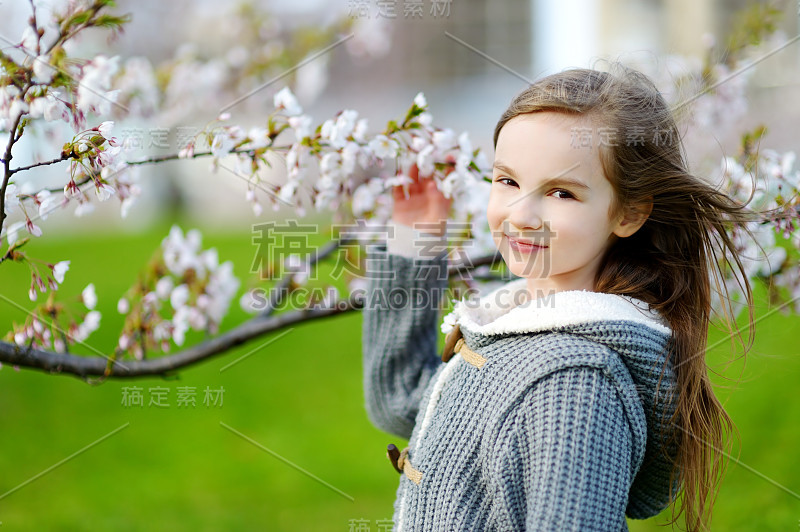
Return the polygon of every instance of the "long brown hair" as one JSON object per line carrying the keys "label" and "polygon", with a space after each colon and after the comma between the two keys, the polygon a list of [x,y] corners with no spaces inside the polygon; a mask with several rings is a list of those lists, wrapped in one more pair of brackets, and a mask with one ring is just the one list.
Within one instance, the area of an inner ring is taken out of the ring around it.
{"label": "long brown hair", "polygon": [[[680,505],[673,503],[672,524],[683,512],[688,530],[704,530],[710,522],[713,504],[725,467],[725,448],[729,449],[734,423],[713,393],[705,353],[712,310],[713,289],[720,296],[722,316],[729,331],[738,337],[746,353],[752,344],[754,329],[751,287],[729,231],[733,223],[752,236],[744,224],[758,215],[688,170],[686,155],[673,114],[657,88],[644,74],[615,63],[613,73],[587,69],[571,69],[540,79],[516,96],[498,122],[493,135],[495,148],[501,128],[511,119],[522,114],[549,111],[584,117],[599,142],[601,163],[616,195],[609,215],[615,216],[624,209],[653,205],[645,224],[630,237],[617,239],[607,250],[595,280],[595,291],[635,297],[652,305],[668,322],[673,332],[665,365],[670,362],[675,370],[678,397],[675,413],[666,425],[680,428],[672,431],[678,450],[671,472],[670,485],[679,484]],[[745,297],[749,314],[749,342],[744,342],[735,324],[734,304],[724,281],[726,270],[733,272]]]}

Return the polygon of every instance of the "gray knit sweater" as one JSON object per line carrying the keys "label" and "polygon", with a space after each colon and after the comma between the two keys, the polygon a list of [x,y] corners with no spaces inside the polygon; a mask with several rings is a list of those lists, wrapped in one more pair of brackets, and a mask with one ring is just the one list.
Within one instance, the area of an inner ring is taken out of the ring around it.
{"label": "gray knit sweater", "polygon": [[[671,332],[662,319],[643,302],[621,296],[583,291],[569,291],[513,305],[526,289],[526,279],[517,279],[482,297],[478,305],[466,299],[459,300],[441,328],[445,332],[458,323],[466,346],[486,361],[479,367],[457,354],[444,364],[437,349],[439,313],[447,285],[447,254],[419,259],[388,252],[381,244],[370,252],[370,279],[363,315],[363,355],[365,407],[373,425],[398,437],[409,438],[407,456],[413,474],[401,474],[394,509],[394,531],[531,530],[627,530],[626,516],[639,519],[653,516],[666,507],[678,486],[669,484],[670,459],[676,455],[667,419],[674,410],[674,371],[669,364],[658,386]],[[387,472],[397,475],[387,459]],[[402,448],[403,441],[386,439]]]}

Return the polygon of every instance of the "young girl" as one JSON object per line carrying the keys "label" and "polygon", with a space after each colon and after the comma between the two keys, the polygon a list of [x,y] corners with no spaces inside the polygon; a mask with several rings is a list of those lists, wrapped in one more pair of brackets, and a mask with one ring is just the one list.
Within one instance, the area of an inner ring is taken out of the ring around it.
{"label": "young girl", "polygon": [[487,218],[495,243],[516,279],[477,300],[458,301],[442,328],[449,331],[441,357],[437,352],[438,309],[447,285],[447,252],[421,257],[422,241],[438,235],[446,245],[446,231],[412,229],[416,222],[434,223],[447,218],[450,205],[431,180],[413,174],[408,196],[396,186],[393,219],[397,234],[373,255],[369,294],[383,293],[382,304],[365,304],[363,327],[364,383],[367,414],[375,426],[410,441],[402,451],[390,444],[387,455],[401,476],[394,508],[394,531],[447,530],[627,530],[626,516],[640,520],[657,514],[681,496],[681,510],[690,531],[706,528],[723,464],[719,453],[733,424],[711,390],[704,353],[711,309],[712,279],[719,291],[723,266],[742,274],[752,327],[752,295],[725,224],[750,220],[751,212],[688,171],[676,125],[662,96],[646,77],[630,69],[618,74],[576,68],[541,79],[518,95],[497,123],[494,134],[495,158]]}

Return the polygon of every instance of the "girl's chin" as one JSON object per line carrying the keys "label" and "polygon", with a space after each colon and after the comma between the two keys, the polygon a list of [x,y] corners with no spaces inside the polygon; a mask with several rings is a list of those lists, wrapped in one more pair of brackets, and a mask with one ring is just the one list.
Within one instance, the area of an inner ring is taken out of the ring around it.
{"label": "girl's chin", "polygon": [[542,264],[541,261],[535,261],[528,262],[506,257],[504,257],[505,264],[509,271],[518,277],[542,279],[547,277],[550,273],[550,269],[547,264]]}

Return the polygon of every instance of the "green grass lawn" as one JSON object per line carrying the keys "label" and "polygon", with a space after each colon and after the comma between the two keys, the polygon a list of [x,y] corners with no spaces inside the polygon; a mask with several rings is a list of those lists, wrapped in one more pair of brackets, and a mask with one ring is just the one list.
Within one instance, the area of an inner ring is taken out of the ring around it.
{"label": "green grass lawn", "polygon": [[[61,462],[57,467],[0,499],[0,523],[8,530],[349,530],[350,520],[365,519],[378,531],[377,520],[390,519],[398,477],[384,455],[388,442],[402,447],[406,443],[371,426],[363,406],[361,374],[361,316],[356,312],[303,325],[220,374],[219,369],[268,340],[271,336],[256,339],[229,353],[181,372],[176,379],[145,378],[90,385],[71,377],[5,367],[0,372],[0,495]],[[739,458],[747,467],[731,463],[715,508],[714,530],[798,530],[800,500],[747,468],[751,468],[797,493],[800,489],[800,464],[797,441],[800,431],[798,319],[777,313],[759,322],[757,341],[736,389],[719,392],[742,434]],[[169,230],[166,224],[145,234],[33,239],[26,251],[47,261],[72,260],[59,300],[70,301],[91,281],[96,285],[102,326],[87,342],[105,353],[115,345],[122,321],[115,304]],[[238,278],[245,278],[255,251],[246,228],[237,234],[204,233],[203,247],[217,247],[221,261],[233,260]],[[35,305],[26,297],[30,280],[27,266],[5,263],[0,266],[2,294],[30,309]],[[3,300],[0,304],[0,335],[25,318],[24,313]],[[142,387],[145,407],[123,406],[123,387]],[[226,331],[246,319],[237,297],[221,328]],[[178,388],[188,386],[197,390],[196,407],[177,407]],[[152,387],[166,388],[169,407],[146,406]],[[222,406],[203,405],[203,390],[224,388]],[[628,524],[633,531],[662,530],[657,518]],[[715,364],[726,360],[725,344],[709,355]],[[724,374],[738,380],[742,364],[733,364]],[[114,434],[63,463],[65,459],[115,430]],[[722,337],[714,331],[712,341]]]}

